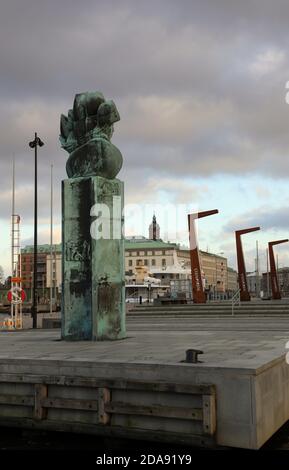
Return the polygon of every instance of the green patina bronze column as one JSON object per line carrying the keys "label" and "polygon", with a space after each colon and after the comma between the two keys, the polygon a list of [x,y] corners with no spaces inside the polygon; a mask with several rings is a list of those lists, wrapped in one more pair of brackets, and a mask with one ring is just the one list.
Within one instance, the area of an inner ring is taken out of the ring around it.
{"label": "green patina bronze column", "polygon": [[124,248],[123,229],[123,209],[124,199],[123,182],[115,178],[122,166],[122,154],[110,141],[113,131],[113,124],[120,119],[117,109],[113,101],[106,101],[101,92],[86,92],[75,96],[73,110],[69,110],[68,116],[61,115],[61,131],[60,140],[63,148],[69,152],[66,168],[69,179],[62,181],[62,338],[66,340],[112,340],[125,338]]}

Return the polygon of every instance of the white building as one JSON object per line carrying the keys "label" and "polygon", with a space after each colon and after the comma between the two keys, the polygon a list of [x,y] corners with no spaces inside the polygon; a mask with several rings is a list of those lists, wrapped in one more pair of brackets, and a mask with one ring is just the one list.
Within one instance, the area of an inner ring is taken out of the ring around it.
{"label": "white building", "polygon": [[[62,257],[61,253],[53,253],[51,259],[51,254],[47,254],[46,261],[46,287],[50,288],[51,287],[57,287],[59,291],[61,289],[62,277]],[[51,276],[51,263],[52,265],[52,279]]]}

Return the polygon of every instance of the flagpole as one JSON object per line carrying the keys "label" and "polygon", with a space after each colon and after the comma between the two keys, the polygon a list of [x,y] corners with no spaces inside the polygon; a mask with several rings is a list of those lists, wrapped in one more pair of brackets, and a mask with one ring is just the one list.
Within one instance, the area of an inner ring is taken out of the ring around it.
{"label": "flagpole", "polygon": [[[16,275],[14,272],[14,225],[15,203],[15,157],[13,154],[12,171],[12,206],[11,227],[11,291],[13,287],[13,283],[12,278]],[[11,319],[14,326],[14,305],[12,299],[11,302]]]}
{"label": "flagpole", "polygon": [[53,274],[53,166],[51,163],[51,181],[50,202],[50,313],[52,316],[53,304]]}

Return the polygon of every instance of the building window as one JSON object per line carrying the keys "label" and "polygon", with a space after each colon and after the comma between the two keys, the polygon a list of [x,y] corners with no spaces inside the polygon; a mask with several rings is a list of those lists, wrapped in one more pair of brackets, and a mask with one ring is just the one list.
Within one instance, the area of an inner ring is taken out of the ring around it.
{"label": "building window", "polygon": [[152,266],[155,266],[155,259],[152,259]]}
{"label": "building window", "polygon": [[132,266],[132,260],[129,260],[129,264],[128,262],[129,266]]}
{"label": "building window", "polygon": [[141,259],[138,259],[136,263],[137,266],[141,266],[143,264]]}
{"label": "building window", "polygon": [[147,266],[148,266],[148,261],[146,258],[144,261],[144,265]]}
{"label": "building window", "polygon": [[162,266],[165,267],[166,265],[166,259],[162,259]]}

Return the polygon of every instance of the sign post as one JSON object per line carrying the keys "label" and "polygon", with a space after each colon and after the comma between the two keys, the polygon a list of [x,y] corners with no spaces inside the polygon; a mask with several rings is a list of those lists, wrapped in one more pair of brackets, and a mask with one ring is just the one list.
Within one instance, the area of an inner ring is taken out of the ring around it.
{"label": "sign post", "polygon": [[15,286],[8,291],[7,296],[7,300],[13,304],[13,305],[17,305],[23,303],[26,298],[26,294],[24,290],[22,288]]}
{"label": "sign post", "polygon": [[13,312],[13,315],[11,316],[11,320],[8,321],[7,325],[10,329],[10,327],[18,329],[22,329],[22,304],[25,300],[26,299],[26,295],[25,291],[20,287],[12,284],[12,288],[8,291],[7,295],[7,299],[11,304],[11,308]]}

